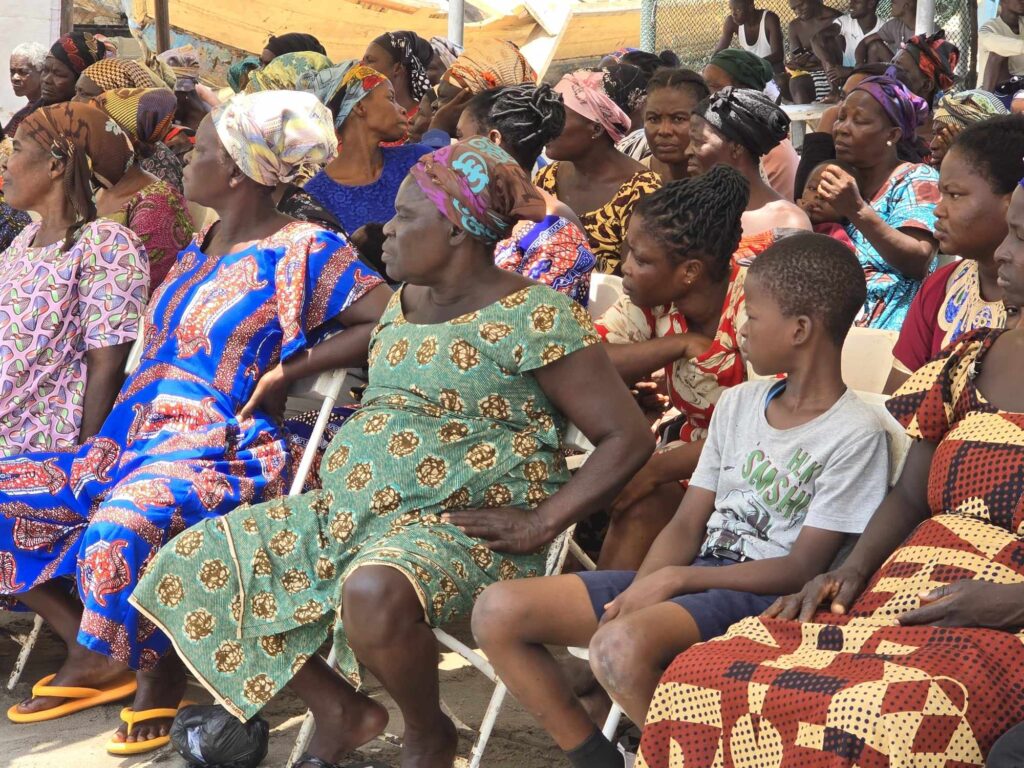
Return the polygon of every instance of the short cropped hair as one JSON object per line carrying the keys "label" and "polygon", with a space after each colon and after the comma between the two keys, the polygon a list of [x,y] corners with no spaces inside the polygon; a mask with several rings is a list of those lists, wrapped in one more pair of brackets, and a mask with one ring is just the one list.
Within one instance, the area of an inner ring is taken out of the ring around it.
{"label": "short cropped hair", "polygon": [[782,239],[758,255],[749,268],[747,279],[757,280],[757,285],[769,293],[787,317],[806,315],[822,322],[829,336],[836,345],[841,347],[856,317],[866,301],[866,281],[863,269],[854,253],[845,245],[831,237],[809,233],[800,233]]}

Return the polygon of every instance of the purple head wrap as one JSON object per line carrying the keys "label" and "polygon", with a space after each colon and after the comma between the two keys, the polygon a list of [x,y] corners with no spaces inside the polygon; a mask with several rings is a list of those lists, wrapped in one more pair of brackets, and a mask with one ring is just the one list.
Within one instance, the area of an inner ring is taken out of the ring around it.
{"label": "purple head wrap", "polygon": [[917,130],[927,117],[929,110],[927,102],[910,91],[904,84],[888,75],[868,77],[852,90],[865,92],[877,101],[892,124],[900,129],[902,135],[899,143],[904,148],[916,152],[916,136]]}

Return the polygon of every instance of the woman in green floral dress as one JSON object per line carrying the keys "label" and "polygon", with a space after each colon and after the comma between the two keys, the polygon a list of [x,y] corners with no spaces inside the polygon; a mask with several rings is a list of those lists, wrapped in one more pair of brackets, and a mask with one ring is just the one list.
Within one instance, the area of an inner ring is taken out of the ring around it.
{"label": "woman in green floral dress", "polygon": [[[607,358],[586,312],[565,296],[493,265],[493,248],[519,218],[542,217],[545,205],[519,166],[494,144],[477,137],[424,157],[401,186],[395,218],[385,227],[384,259],[391,278],[407,283],[391,302],[371,340],[369,384],[360,411],[346,422],[324,456],[321,491],[238,510],[214,523],[192,527],[159,552],[131,599],[172,640],[179,655],[220,702],[240,719],[253,716],[287,683],[311,706],[318,728],[309,752],[296,766],[322,768],[381,733],[388,718],[383,707],[357,691],[361,664],[374,673],[400,706],[406,726],[403,766],[451,767],[458,739],[437,698],[436,644],[430,629],[470,613],[475,597],[491,582],[542,573],[546,546],[566,527],[609,502],[652,452],[652,439],[645,420]],[[570,418],[598,448],[571,482],[559,449]],[[315,654],[332,629],[341,677]]]}

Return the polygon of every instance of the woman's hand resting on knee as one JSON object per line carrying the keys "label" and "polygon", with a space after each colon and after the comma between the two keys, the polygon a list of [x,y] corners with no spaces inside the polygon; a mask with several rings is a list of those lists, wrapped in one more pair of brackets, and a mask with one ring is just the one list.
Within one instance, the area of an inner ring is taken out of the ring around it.
{"label": "woman's hand resting on knee", "polygon": [[802,622],[810,621],[815,613],[821,608],[826,601],[831,601],[830,609],[833,614],[845,614],[863,591],[867,583],[867,578],[852,568],[842,567],[818,576],[808,582],[800,592],[779,598],[761,615],[765,618],[796,619]]}

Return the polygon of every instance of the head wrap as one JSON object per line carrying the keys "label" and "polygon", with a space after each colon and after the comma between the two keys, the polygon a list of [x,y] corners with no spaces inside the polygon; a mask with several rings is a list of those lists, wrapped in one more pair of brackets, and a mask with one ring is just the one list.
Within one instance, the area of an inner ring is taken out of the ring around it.
{"label": "head wrap", "polygon": [[314,72],[306,72],[299,80],[296,89],[312,93],[324,104],[330,106],[341,92],[341,99],[336,111],[335,124],[336,128],[340,129],[354,107],[374,89],[389,81],[383,74],[357,61],[350,61]]}
{"label": "head wrap", "polygon": [[106,57],[108,49],[104,43],[96,39],[92,34],[80,32],[72,32],[59,38],[51,47],[49,53],[72,71],[77,77],[88,67]]}
{"label": "head wrap", "polygon": [[597,71],[581,70],[565,75],[553,89],[562,96],[566,107],[588,119],[601,125],[614,142],[621,141],[629,131],[631,123],[629,116],[614,102],[605,90],[603,72]]}
{"label": "head wrap", "polygon": [[156,60],[167,68],[171,75],[169,83],[176,92],[187,92],[194,91],[199,81],[201,66],[196,49],[191,44],[182,47],[171,49],[157,56]]}
{"label": "head wrap", "polygon": [[774,76],[771,65],[764,59],[743,49],[728,48],[717,53],[710,59],[709,64],[720,68],[728,74],[736,87],[763,91]]}
{"label": "head wrap", "polygon": [[693,114],[701,117],[727,139],[743,146],[756,158],[764,156],[787,137],[790,120],[786,113],[761,91],[727,87],[699,103]]}
{"label": "head wrap", "polygon": [[649,77],[643,70],[636,66],[625,62],[616,62],[601,69],[605,91],[614,102],[626,113],[632,113],[642,105],[647,93],[647,84]]}
{"label": "head wrap", "polygon": [[377,38],[373,42],[388,52],[391,57],[404,66],[407,71],[411,98],[418,103],[429,90],[430,84],[426,69],[435,53],[429,42],[412,31],[387,32]]}
{"label": "head wrap", "polygon": [[627,47],[621,47],[602,58],[608,58],[617,62],[622,60],[627,54],[640,52],[641,49],[625,46]]}
{"label": "head wrap", "polygon": [[262,69],[251,73],[245,91],[249,93],[273,90],[295,90],[300,76],[308,72],[315,72],[330,67],[331,63],[327,57],[318,53],[304,51],[284,54],[275,58]]}
{"label": "head wrap", "polygon": [[266,91],[252,94],[244,93],[237,94],[211,112],[211,118],[222,145],[244,174],[266,187],[293,180],[304,164],[326,164],[337,153],[337,140],[329,111],[313,94],[290,91]]}
{"label": "head wrap", "polygon": [[519,85],[526,83],[537,84],[537,75],[517,46],[510,42],[495,40],[486,40],[467,48],[449,68],[443,80],[459,87],[468,89],[474,94],[500,87]]}
{"label": "head wrap", "polygon": [[95,178],[102,186],[111,187],[119,181],[134,161],[133,151],[127,136],[104,112],[89,104],[69,102],[36,110],[23,121],[21,128],[25,135],[58,158],[65,161],[64,188],[65,195],[81,221],[89,221],[95,213],[91,180]]}
{"label": "head wrap", "polygon": [[976,89],[945,95],[940,101],[933,113],[933,123],[941,125],[956,126],[962,129],[974,123],[982,121],[990,117],[1007,114],[1008,110],[996,96],[984,90]]}
{"label": "head wrap", "polygon": [[155,144],[164,140],[171,129],[177,104],[177,100],[173,92],[166,88],[110,89],[93,100],[93,104],[107,114],[135,142],[141,144]]}
{"label": "head wrap", "polygon": [[518,219],[543,217],[544,201],[524,171],[512,157],[485,137],[473,137],[425,155],[409,172],[419,187],[445,217],[476,239],[489,244],[507,237]]}
{"label": "head wrap", "polygon": [[960,55],[959,48],[945,39],[943,29],[932,35],[915,35],[904,43],[904,50],[912,56],[924,75],[934,82],[938,90],[948,90],[954,83],[955,71]]}
{"label": "head wrap", "polygon": [[868,94],[879,103],[892,125],[901,130],[900,148],[913,154],[920,154],[917,145],[917,129],[926,119],[929,109],[925,101],[913,93],[903,84],[890,75],[867,77],[854,88],[852,92],[862,91]]}
{"label": "head wrap", "polygon": [[271,36],[265,47],[273,53],[275,57],[290,53],[307,51],[326,55],[326,50],[319,40],[313,35],[301,33],[289,33],[279,36]]}
{"label": "head wrap", "polygon": [[227,77],[228,82],[233,91],[239,92],[243,89],[242,82],[243,76],[261,67],[261,62],[259,58],[255,56],[247,56],[247,57],[231,65],[228,70]]}
{"label": "head wrap", "polygon": [[463,46],[453,42],[447,38],[436,36],[430,39],[430,44],[438,58],[440,59],[445,69],[450,68],[457,58],[462,54],[464,50]]}
{"label": "head wrap", "polygon": [[91,65],[82,72],[82,76],[87,77],[104,91],[127,88],[152,88],[159,85],[149,71],[135,60],[121,58],[108,58]]}

